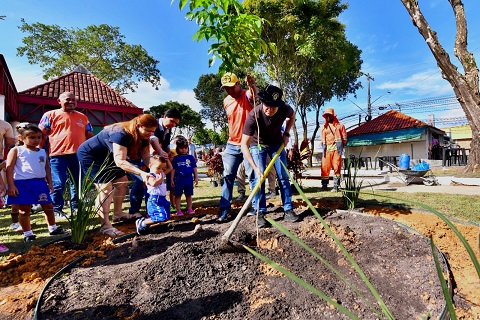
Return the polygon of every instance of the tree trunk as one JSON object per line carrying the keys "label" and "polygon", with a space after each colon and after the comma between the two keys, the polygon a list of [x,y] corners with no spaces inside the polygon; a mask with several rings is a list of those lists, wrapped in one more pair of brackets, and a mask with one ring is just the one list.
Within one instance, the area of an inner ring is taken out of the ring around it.
{"label": "tree trunk", "polygon": [[465,72],[465,74],[458,72],[456,66],[451,62],[448,54],[443,48],[439,42],[436,32],[432,30],[419,8],[418,1],[414,0],[401,0],[408,12],[414,24],[427,43],[442,73],[442,77],[448,81],[451,85],[459,103],[464,111],[469,122],[472,132],[472,139],[470,152],[467,165],[465,170],[471,172],[476,172],[480,171],[480,103],[479,80],[478,69],[473,54],[467,50],[467,27],[465,13],[463,4],[461,0],[449,0],[455,15],[456,25],[456,38],[454,48],[454,53],[462,65]]}

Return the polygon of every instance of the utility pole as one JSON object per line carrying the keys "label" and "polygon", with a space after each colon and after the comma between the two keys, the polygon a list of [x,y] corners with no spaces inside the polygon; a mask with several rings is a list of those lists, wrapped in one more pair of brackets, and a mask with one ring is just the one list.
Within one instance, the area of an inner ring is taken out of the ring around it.
{"label": "utility pole", "polygon": [[371,103],[370,84],[370,80],[374,81],[374,78],[370,76],[370,74],[366,73],[368,74],[364,74],[367,78],[368,82],[367,97],[367,115],[365,118],[366,121],[370,121],[372,118],[371,112],[372,113]]}

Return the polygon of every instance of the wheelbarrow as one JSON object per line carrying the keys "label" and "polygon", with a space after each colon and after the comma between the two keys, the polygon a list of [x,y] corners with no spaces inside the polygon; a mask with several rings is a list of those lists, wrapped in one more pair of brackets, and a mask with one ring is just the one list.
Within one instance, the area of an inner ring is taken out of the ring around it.
{"label": "wheelbarrow", "polygon": [[403,169],[389,162],[379,159],[381,161],[386,165],[396,172],[397,172],[400,178],[406,185],[410,185],[412,183],[421,181],[424,185],[429,186],[437,185],[438,181],[436,177],[430,169],[423,170],[419,170]]}

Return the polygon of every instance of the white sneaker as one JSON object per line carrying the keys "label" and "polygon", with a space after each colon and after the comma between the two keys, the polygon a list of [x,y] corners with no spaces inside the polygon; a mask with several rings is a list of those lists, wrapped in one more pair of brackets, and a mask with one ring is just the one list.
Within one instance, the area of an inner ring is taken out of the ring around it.
{"label": "white sneaker", "polygon": [[16,231],[19,227],[21,228],[20,224],[18,223],[20,222],[14,222],[16,223],[12,223],[10,226],[10,228],[12,231]]}
{"label": "white sneaker", "polygon": [[41,205],[39,204],[35,204],[33,205],[32,206],[32,212],[37,212],[43,210]]}

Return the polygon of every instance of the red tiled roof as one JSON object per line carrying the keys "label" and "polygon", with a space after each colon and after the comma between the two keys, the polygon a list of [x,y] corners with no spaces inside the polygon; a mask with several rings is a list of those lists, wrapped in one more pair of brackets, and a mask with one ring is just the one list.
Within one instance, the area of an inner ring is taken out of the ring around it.
{"label": "red tiled roof", "polygon": [[419,128],[429,125],[419,120],[404,114],[395,110],[391,110],[367,122],[352,130],[347,133],[348,136],[354,136],[358,135],[398,130],[412,128]]}
{"label": "red tiled roof", "polygon": [[42,84],[18,93],[23,95],[57,99],[60,94],[67,91],[73,92],[77,98],[79,102],[93,103],[118,107],[124,107],[139,108],[109,86],[91,74],[84,67],[83,69],[77,68],[76,70]]}

